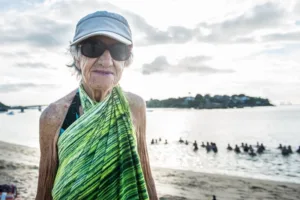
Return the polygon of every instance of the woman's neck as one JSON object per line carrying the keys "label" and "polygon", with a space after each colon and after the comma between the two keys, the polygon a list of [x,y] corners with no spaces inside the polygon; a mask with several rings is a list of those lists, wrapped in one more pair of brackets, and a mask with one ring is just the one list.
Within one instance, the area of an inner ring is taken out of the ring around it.
{"label": "woman's neck", "polygon": [[83,87],[88,96],[94,101],[97,102],[103,101],[110,93],[112,89],[102,90],[104,89],[99,89],[97,90],[87,86],[83,81],[82,83]]}

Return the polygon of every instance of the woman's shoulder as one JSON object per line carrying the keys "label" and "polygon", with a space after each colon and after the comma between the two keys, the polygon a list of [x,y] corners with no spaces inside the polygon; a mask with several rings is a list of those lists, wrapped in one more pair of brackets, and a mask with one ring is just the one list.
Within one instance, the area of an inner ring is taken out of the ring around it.
{"label": "woman's shoulder", "polygon": [[129,92],[124,92],[127,100],[128,101],[132,116],[133,122],[135,124],[136,128],[140,127],[144,125],[146,109],[146,105],[144,100],[143,99],[143,98],[136,94]]}
{"label": "woman's shoulder", "polygon": [[143,98],[136,94],[129,92],[124,92],[126,98],[128,102],[130,107],[132,108],[130,109],[136,110],[145,109],[146,105],[146,104]]}
{"label": "woman's shoulder", "polygon": [[71,92],[58,100],[50,104],[49,105],[42,113],[40,118],[40,122],[46,122],[51,125],[62,122],[74,97],[77,91],[77,89]]}

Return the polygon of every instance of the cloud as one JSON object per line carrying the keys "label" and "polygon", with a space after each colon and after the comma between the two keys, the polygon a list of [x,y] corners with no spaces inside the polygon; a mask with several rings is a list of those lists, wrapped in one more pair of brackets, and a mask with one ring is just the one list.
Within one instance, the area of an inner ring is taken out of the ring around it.
{"label": "cloud", "polygon": [[0,56],[3,57],[14,57],[15,54],[10,52],[0,52]]}
{"label": "cloud", "polygon": [[238,37],[235,39],[235,43],[240,43],[249,44],[257,42],[255,38],[249,37]]}
{"label": "cloud", "polygon": [[37,89],[45,91],[45,89],[51,89],[59,87],[59,85],[53,84],[44,84],[26,83],[15,83],[11,84],[0,84],[0,93],[17,92],[27,89]]}
{"label": "cloud", "polygon": [[[256,40],[246,35],[252,33],[257,30],[272,28],[277,27],[283,22],[286,11],[274,3],[269,2],[264,4],[254,6],[252,9],[236,17],[216,23],[200,23],[193,28],[188,28],[181,26],[170,26],[165,30],[160,30],[148,23],[143,17],[132,12],[118,7],[110,3],[87,0],[88,1],[60,1],[46,4],[38,8],[39,12],[44,12],[48,15],[21,13],[19,14],[8,12],[5,18],[7,19],[0,29],[0,42],[3,44],[9,44],[13,43],[17,44],[22,43],[37,47],[57,47],[67,45],[72,38],[76,22],[83,16],[93,11],[97,8],[106,9],[111,11],[120,13],[127,18],[135,35],[142,35],[135,42],[135,46],[145,46],[163,44],[181,44],[197,40],[200,42],[217,43],[249,43],[256,42]],[[78,7],[82,10],[78,14]],[[210,32],[207,35],[206,31]]]}
{"label": "cloud", "polygon": [[166,31],[164,31],[160,30],[149,24],[148,24],[146,20],[140,16],[134,13],[127,11],[123,11],[124,14],[127,19],[132,27],[132,29],[141,34],[145,36],[144,37],[136,42],[135,45],[140,46],[144,46],[162,44],[171,44],[169,43],[178,44],[182,44],[191,41],[194,37],[196,35],[200,32],[196,29],[189,29],[182,26],[172,26],[168,27]]}
{"label": "cloud", "polygon": [[[120,11],[121,9],[114,5],[110,3],[104,1],[86,0],[85,1],[79,0],[73,0],[71,1],[52,1],[54,2],[49,1],[47,5],[46,4],[48,10],[54,14],[54,16],[65,19],[69,19],[72,18],[76,20],[72,22],[77,22],[80,18],[92,12],[94,12],[98,10]],[[76,25],[75,23],[74,26]]]}
{"label": "cloud", "polygon": [[204,36],[202,35],[198,36],[198,41],[207,42],[227,43],[228,42],[251,42],[255,41],[251,38],[240,38],[255,31],[263,29],[276,28],[283,23],[283,19],[285,14],[284,10],[274,3],[269,2],[264,4],[253,7],[250,11],[243,14],[235,18],[226,20],[220,23],[210,24],[202,23],[197,26],[200,28],[204,28],[210,30],[211,34]]}
{"label": "cloud", "polygon": [[5,27],[0,28],[0,40],[1,44],[21,44],[25,43],[31,46],[40,47],[56,47],[64,45],[68,43],[66,39],[70,33],[71,29],[73,26],[72,24],[51,19],[41,16],[30,14],[26,14],[22,13],[13,17],[7,13],[7,19],[5,22]]}
{"label": "cloud", "polygon": [[[186,42],[191,35],[190,31],[182,27],[169,27],[169,31],[161,31],[148,24],[144,18],[130,11],[122,9],[112,4],[105,2],[99,2],[90,0],[84,1],[59,1],[43,5],[39,5],[36,9],[39,11],[31,13],[32,9],[25,12],[9,12],[5,13],[5,20],[0,28],[0,42],[3,44],[26,44],[37,47],[59,47],[64,45],[66,46],[73,36],[76,24],[79,19],[87,14],[95,11],[95,8],[100,8],[103,10],[108,10],[122,14],[127,18],[131,25],[133,30],[141,33],[146,34],[146,38],[142,44],[147,45],[173,43],[177,43],[177,41]],[[140,45],[139,41],[134,45]],[[42,12],[47,13],[44,16]],[[77,11],[79,7],[81,11]]]}
{"label": "cloud", "polygon": [[0,52],[0,56],[4,58],[10,58],[21,57],[25,57],[27,58],[31,57],[31,54],[27,52],[23,51],[19,51],[15,52]]}
{"label": "cloud", "polygon": [[185,43],[189,41],[193,38],[194,32],[194,30],[179,26],[172,26],[168,27],[167,31],[163,31],[156,28],[147,23],[147,21],[142,17],[132,12],[123,10],[118,10],[126,17],[129,22],[129,23],[134,31],[144,35],[144,37],[136,42],[135,45],[140,46],[144,46],[160,44],[177,43]]}
{"label": "cloud", "polygon": [[171,44],[169,43],[177,44],[181,44],[186,43],[190,41],[194,38],[194,36],[198,34],[198,31],[195,29],[189,29],[184,27],[176,26],[172,26],[168,27],[167,31],[163,31],[156,29],[152,26],[141,23],[138,26],[142,27],[149,26],[142,31],[145,35],[145,37],[137,42],[137,46],[144,46],[162,44]]}
{"label": "cloud", "polygon": [[213,68],[208,66],[203,63],[205,61],[210,60],[213,58],[207,56],[203,56],[187,57],[180,60],[177,64],[173,65],[169,64],[165,56],[160,56],[156,58],[155,57],[154,61],[148,64],[144,64],[142,68],[142,74],[147,75],[160,72],[165,73],[177,74],[184,73],[191,73],[193,72],[201,74],[223,73],[230,73],[234,72],[234,70],[228,69],[219,69]]}
{"label": "cloud", "polygon": [[300,31],[295,32],[281,33],[276,33],[263,36],[262,39],[265,41],[298,41],[299,43],[300,39]]}
{"label": "cloud", "polygon": [[0,43],[9,45],[14,44],[18,45],[21,44],[27,44],[36,47],[46,47],[44,48],[67,46],[72,39],[77,21],[82,17],[90,12],[94,12],[96,8],[111,10],[117,10],[117,7],[105,2],[98,2],[93,0],[79,1],[81,0],[67,1],[47,1],[41,4],[40,0],[34,0],[29,2],[28,0],[14,0],[11,2],[7,2],[5,11],[2,17],[4,19],[0,24]]}
{"label": "cloud", "polygon": [[202,62],[207,61],[212,59],[212,57],[208,56],[201,55],[201,56],[188,57],[184,58],[183,59],[179,61],[179,65],[192,65]]}
{"label": "cloud", "polygon": [[160,56],[156,58],[155,59],[155,60],[149,64],[144,64],[142,68],[142,73],[146,75],[151,74],[156,72],[160,72],[165,70],[165,69],[170,67],[171,66],[168,62],[165,56]]}
{"label": "cloud", "polygon": [[296,15],[300,16],[300,2],[298,1],[295,5],[293,10]]}
{"label": "cloud", "polygon": [[209,23],[200,23],[195,27],[190,29],[180,26],[169,26],[166,31],[161,31],[150,25],[142,17],[130,12],[125,12],[135,28],[146,35],[135,44],[142,46],[161,44],[170,44],[168,43],[180,44],[189,42],[195,39],[200,42],[217,43],[252,43],[257,41],[255,39],[247,35],[259,30],[277,28],[284,23],[284,18],[286,14],[286,11],[274,3],[269,2],[264,4],[254,6],[252,9],[238,16],[221,22],[208,24]]}
{"label": "cloud", "polygon": [[17,11],[23,10],[31,6],[34,6],[32,5],[39,2],[39,0],[11,0],[6,2],[5,3],[1,2],[2,3],[0,9],[0,11],[15,10],[19,10]]}
{"label": "cloud", "polygon": [[47,64],[39,62],[25,62],[21,63],[16,63],[15,67],[16,65],[16,67],[25,68],[36,68],[51,69],[56,69],[52,67],[49,67]]}

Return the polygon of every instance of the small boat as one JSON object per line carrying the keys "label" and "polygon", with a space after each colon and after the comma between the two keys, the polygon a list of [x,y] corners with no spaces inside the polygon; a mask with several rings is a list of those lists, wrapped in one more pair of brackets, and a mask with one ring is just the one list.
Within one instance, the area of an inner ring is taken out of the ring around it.
{"label": "small boat", "polygon": [[14,113],[15,112],[11,111],[6,114],[8,115],[14,115]]}

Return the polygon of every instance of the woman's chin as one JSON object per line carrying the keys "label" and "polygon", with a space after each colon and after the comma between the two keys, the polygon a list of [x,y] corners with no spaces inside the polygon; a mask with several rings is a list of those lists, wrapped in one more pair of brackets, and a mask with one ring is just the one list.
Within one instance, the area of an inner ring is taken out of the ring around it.
{"label": "woman's chin", "polygon": [[112,80],[98,80],[95,82],[93,82],[89,84],[92,89],[97,90],[103,90],[103,91],[112,89],[114,86],[114,85]]}

